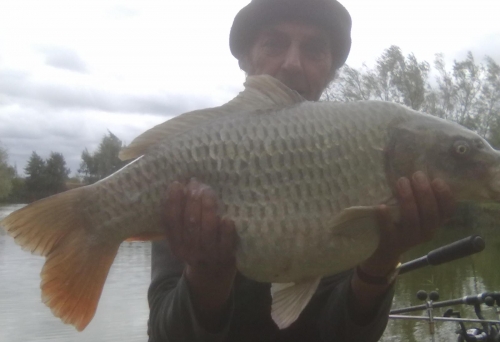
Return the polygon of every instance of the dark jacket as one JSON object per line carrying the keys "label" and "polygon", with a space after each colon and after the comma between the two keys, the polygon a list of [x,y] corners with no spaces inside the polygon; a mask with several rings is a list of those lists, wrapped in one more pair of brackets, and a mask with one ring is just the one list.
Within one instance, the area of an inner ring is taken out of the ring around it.
{"label": "dark jacket", "polygon": [[254,342],[293,342],[297,341],[320,342],[334,341],[365,342],[378,341],[386,326],[394,292],[393,286],[388,292],[382,301],[376,316],[368,325],[360,326],[351,321],[347,303],[351,300],[350,282],[352,270],[337,275],[323,278],[314,296],[296,321],[288,328],[281,330],[275,325],[270,315],[271,299],[269,283],[259,283],[238,274],[235,280],[230,306],[226,314],[224,328],[218,333],[207,332],[199,325],[194,313],[187,284],[182,274],[184,265],[172,255],[165,241],[153,242],[152,255],[152,281],[148,294],[150,313],[148,334],[150,342],[203,342],[207,341]]}

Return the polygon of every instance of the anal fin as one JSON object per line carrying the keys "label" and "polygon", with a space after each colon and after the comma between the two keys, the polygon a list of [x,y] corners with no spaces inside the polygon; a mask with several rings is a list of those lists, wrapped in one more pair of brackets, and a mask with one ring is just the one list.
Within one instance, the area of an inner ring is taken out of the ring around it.
{"label": "anal fin", "polygon": [[288,328],[299,316],[302,311],[309,302],[314,294],[320,282],[321,278],[317,278],[295,283],[273,283],[271,288],[272,302],[271,315],[274,321],[280,329]]}

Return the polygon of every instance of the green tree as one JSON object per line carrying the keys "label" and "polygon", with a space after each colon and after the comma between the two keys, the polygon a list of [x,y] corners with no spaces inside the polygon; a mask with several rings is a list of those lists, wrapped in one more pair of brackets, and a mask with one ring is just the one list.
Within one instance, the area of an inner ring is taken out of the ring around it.
{"label": "green tree", "polygon": [[485,57],[485,63],[478,63],[470,51],[464,59],[459,61],[455,60],[451,69],[447,68],[442,54],[437,54],[434,63],[435,75],[435,82],[429,82],[429,76],[431,69],[428,62],[419,62],[413,54],[404,57],[400,49],[395,46],[390,46],[377,61],[375,68],[368,68],[365,64],[361,69],[356,69],[346,66],[340,70],[337,81],[332,84],[323,95],[323,99],[341,101],[374,100],[390,101],[406,105],[416,110],[420,110],[436,116],[457,122],[473,130],[490,141],[496,147],[500,147],[500,66],[490,57]]}
{"label": "green tree", "polygon": [[420,110],[425,102],[426,87],[430,65],[426,62],[419,62],[413,54],[404,57],[400,48],[396,46],[392,46],[385,50],[381,57],[377,60],[375,68],[371,69],[364,65],[359,71],[346,65],[339,73],[337,81],[332,83],[325,93],[324,98],[328,100],[346,101],[367,100],[378,100],[395,102],[406,105],[416,110]]}
{"label": "green tree", "polygon": [[11,193],[12,187],[12,181],[16,174],[15,169],[8,164],[8,156],[7,149],[0,145],[0,200],[5,199]]}
{"label": "green tree", "polygon": [[66,162],[63,155],[60,153],[55,152],[51,152],[49,159],[46,160],[45,171],[45,184],[47,188],[47,194],[52,195],[66,190],[66,182],[70,173],[70,169],[66,167]]}
{"label": "green tree", "polygon": [[103,137],[97,150],[91,154],[86,148],[82,153],[82,160],[80,164],[80,169],[77,171],[82,175],[84,184],[91,184],[106,177],[122,168],[128,162],[121,161],[118,157],[118,155],[123,146],[122,141],[115,136],[115,135],[108,131],[108,134]]}
{"label": "green tree", "polygon": [[437,54],[434,64],[435,68],[438,73],[436,78],[437,86],[434,90],[429,84],[428,91],[427,104],[425,110],[431,114],[447,119],[452,120],[469,128],[475,130],[479,133],[481,124],[478,114],[478,109],[481,104],[480,97],[484,75],[484,69],[483,65],[477,64],[471,52],[469,52],[465,60],[461,61],[455,61],[451,71],[447,70],[442,54]]}
{"label": "green tree", "polygon": [[438,72],[437,80],[437,87],[434,89],[429,86],[425,111],[434,115],[457,122],[473,130],[491,142],[494,146],[498,146],[500,142],[500,127],[499,123],[500,113],[500,66],[490,57],[485,57],[485,63],[477,63],[470,51],[463,61],[454,61],[451,71],[447,69],[441,54],[436,55],[435,67]]}
{"label": "green tree", "polygon": [[34,150],[25,168],[26,178],[24,184],[28,201],[32,201],[53,195],[66,190],[66,184],[70,170],[66,166],[66,162],[62,153],[52,152],[47,160],[43,160]]}
{"label": "green tree", "polygon": [[480,101],[478,105],[478,114],[481,123],[480,130],[481,128],[480,134],[487,137],[495,148],[500,148],[500,66],[491,58],[487,56],[486,61],[485,76],[480,97]]}
{"label": "green tree", "polygon": [[25,168],[25,172],[27,176],[25,180],[25,184],[28,198],[29,201],[32,201],[40,199],[46,196],[47,190],[45,175],[46,164],[44,160],[34,151],[33,151],[27,164]]}
{"label": "green tree", "polygon": [[12,180],[12,189],[9,195],[5,200],[8,203],[25,203],[29,202],[29,198],[26,189],[25,182],[25,178],[24,178],[17,176]]}

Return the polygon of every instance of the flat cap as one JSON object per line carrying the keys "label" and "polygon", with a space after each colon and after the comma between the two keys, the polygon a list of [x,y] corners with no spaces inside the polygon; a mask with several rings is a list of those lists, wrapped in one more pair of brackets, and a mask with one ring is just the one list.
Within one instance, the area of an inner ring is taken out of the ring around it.
{"label": "flat cap", "polygon": [[238,60],[247,53],[253,43],[255,38],[259,31],[263,26],[284,21],[295,20],[311,23],[327,30],[331,38],[334,61],[334,68],[339,68],[345,63],[351,47],[351,31],[352,21],[347,9],[335,0],[252,0],[250,4],[241,9],[235,17],[230,33],[229,43],[231,52]]}

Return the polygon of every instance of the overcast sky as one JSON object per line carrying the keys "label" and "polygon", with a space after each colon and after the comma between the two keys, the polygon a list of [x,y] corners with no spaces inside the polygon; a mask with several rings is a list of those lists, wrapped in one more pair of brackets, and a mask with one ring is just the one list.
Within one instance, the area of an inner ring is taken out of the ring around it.
{"label": "overcast sky", "polygon": [[[192,110],[220,105],[234,97],[242,88],[244,76],[229,51],[228,36],[233,19],[238,10],[247,4],[249,0],[214,0],[98,1],[0,0],[0,141],[8,150],[11,164],[16,166],[21,175],[32,150],[46,159],[51,151],[63,153],[73,174],[78,170],[82,149],[94,150],[108,129],[127,143],[145,130],[176,115]],[[432,62],[435,53],[444,53],[447,63],[463,58],[470,49],[478,59],[488,55],[500,62],[500,0],[343,0],[353,19],[353,46],[347,63],[354,67],[373,63],[389,45],[399,45],[405,55],[413,52],[418,59]]]}

